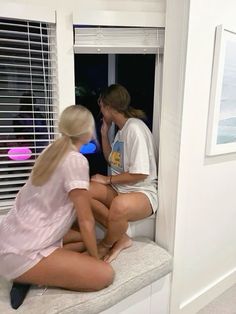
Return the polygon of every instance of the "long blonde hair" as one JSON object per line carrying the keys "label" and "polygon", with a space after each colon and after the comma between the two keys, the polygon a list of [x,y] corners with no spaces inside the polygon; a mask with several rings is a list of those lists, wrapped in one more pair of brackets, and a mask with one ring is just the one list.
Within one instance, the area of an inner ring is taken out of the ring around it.
{"label": "long blonde hair", "polygon": [[109,106],[117,111],[121,113],[126,117],[129,118],[133,118],[131,117],[142,119],[146,119],[146,115],[145,112],[139,109],[134,108],[130,106],[131,98],[129,93],[125,87],[119,84],[112,84],[104,90],[101,94],[99,98],[99,102],[101,100],[104,105],[105,106]]}
{"label": "long blonde hair", "polygon": [[92,136],[95,130],[94,125],[95,125],[93,117],[90,111],[86,108],[80,105],[73,105],[66,108],[62,113],[60,117],[59,124],[59,132],[61,133],[61,137],[56,140],[44,150],[41,154],[37,159],[31,173],[31,178],[33,185],[37,186],[41,186],[47,182],[53,173],[60,162],[66,155],[69,151],[76,150],[74,143],[80,140],[80,136],[87,134]]}

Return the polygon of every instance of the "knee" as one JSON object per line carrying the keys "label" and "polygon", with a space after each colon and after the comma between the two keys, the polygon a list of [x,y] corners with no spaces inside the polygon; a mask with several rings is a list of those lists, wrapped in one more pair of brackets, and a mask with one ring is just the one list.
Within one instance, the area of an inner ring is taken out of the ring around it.
{"label": "knee", "polygon": [[114,279],[115,273],[113,269],[110,264],[108,264],[106,263],[105,267],[106,267],[105,271],[104,282],[104,287],[106,287],[110,285],[110,283],[111,285]]}
{"label": "knee", "polygon": [[114,201],[112,203],[109,213],[109,218],[108,216],[109,221],[115,220],[115,221],[126,218],[127,206],[123,201],[114,199]]}
{"label": "knee", "polygon": [[108,264],[104,262],[103,269],[101,269],[98,273],[98,277],[96,281],[96,285],[95,290],[97,291],[107,287],[113,282],[115,274],[113,268]]}
{"label": "knee", "polygon": [[92,198],[96,199],[98,196],[99,187],[98,189],[99,184],[96,182],[91,181],[90,184],[89,191]]}

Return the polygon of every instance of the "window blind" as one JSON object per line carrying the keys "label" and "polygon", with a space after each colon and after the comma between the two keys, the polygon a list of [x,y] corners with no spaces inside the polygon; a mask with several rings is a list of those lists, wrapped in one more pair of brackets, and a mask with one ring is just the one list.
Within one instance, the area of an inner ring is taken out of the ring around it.
{"label": "window blind", "polygon": [[42,150],[53,140],[57,133],[56,127],[58,114],[56,74],[56,31],[54,23],[48,23],[10,19],[0,19],[0,214],[11,208],[13,202],[19,190],[25,183],[30,173],[35,160]]}
{"label": "window blind", "polygon": [[135,27],[137,28],[127,27],[126,28],[120,27],[83,27],[75,26],[74,31],[74,53],[93,53],[116,54],[122,53],[123,54],[136,54],[155,54],[163,52],[164,44],[164,29],[156,28],[143,28]]}

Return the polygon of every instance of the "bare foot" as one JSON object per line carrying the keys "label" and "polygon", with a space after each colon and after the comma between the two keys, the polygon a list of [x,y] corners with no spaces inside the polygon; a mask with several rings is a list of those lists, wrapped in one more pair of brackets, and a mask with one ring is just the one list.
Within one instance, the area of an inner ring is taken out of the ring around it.
{"label": "bare foot", "polygon": [[109,263],[116,259],[117,257],[123,249],[125,249],[131,246],[132,246],[132,242],[133,242],[131,238],[126,234],[124,235],[123,235],[121,239],[116,242],[110,250],[108,254],[105,256],[104,261],[108,262]]}

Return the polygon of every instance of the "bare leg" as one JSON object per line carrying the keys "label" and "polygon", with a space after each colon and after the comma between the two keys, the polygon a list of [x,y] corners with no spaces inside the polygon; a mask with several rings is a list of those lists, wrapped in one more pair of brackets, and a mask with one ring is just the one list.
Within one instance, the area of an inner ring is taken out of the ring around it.
{"label": "bare leg", "polygon": [[73,229],[70,229],[65,235],[63,238],[63,244],[78,242],[81,242],[82,240],[82,238],[80,232]]}
{"label": "bare leg", "polygon": [[[132,221],[142,219],[152,214],[152,211],[150,203],[146,195],[142,193],[130,193],[118,195],[110,186],[106,186],[92,181],[90,189],[92,197],[92,207],[96,220],[108,229],[104,239],[105,247],[101,243],[98,247],[100,256],[105,256],[105,261],[110,262],[116,258],[120,252],[122,250],[132,245],[132,241],[126,233],[128,226],[128,221]],[[112,246],[111,250],[108,246]]]}
{"label": "bare leg", "polygon": [[[104,261],[110,262],[111,260],[107,257],[109,257],[112,251],[115,254],[112,254],[113,258],[114,260],[116,255],[117,256],[121,250],[129,247],[132,245],[132,241],[128,235],[124,233],[124,234],[114,245],[110,245],[106,246],[106,239],[104,243],[103,241],[98,244],[98,254],[100,258],[104,258]],[[99,201],[92,199],[92,208],[95,208],[94,214],[96,221],[97,221],[102,224],[105,228],[108,228],[108,225],[109,211],[107,207]],[[127,228],[125,228],[126,232]]]}
{"label": "bare leg", "polygon": [[66,250],[62,248],[56,250],[46,258],[44,258],[37,264],[22,275],[14,280],[16,282],[59,287],[71,290],[80,291],[96,291],[106,287],[112,283],[114,276],[114,272],[110,265],[87,255]]}
{"label": "bare leg", "polygon": [[[106,186],[95,182],[91,182],[90,187],[90,191],[92,199],[92,208],[95,218],[100,224],[106,228],[108,227],[109,208],[111,204],[112,201],[117,194],[110,186]],[[110,248],[103,245],[103,242],[102,242],[98,244],[98,253],[100,258],[102,258],[108,254]]]}
{"label": "bare leg", "polygon": [[87,249],[86,248],[83,242],[75,242],[71,243],[68,243],[63,245],[63,248],[67,250],[78,252],[83,252]]}
{"label": "bare leg", "polygon": [[91,182],[90,187],[90,191],[92,199],[92,209],[96,220],[101,223],[104,227],[107,227],[108,221],[109,209],[113,200],[117,195],[117,193],[111,186],[98,183],[94,182]]}
{"label": "bare leg", "polygon": [[142,193],[131,193],[127,194],[123,194],[116,197],[112,202],[109,214],[108,230],[104,239],[105,243],[114,245],[107,255],[104,260],[110,262],[115,259],[119,255],[120,251],[131,246],[132,245],[132,241],[125,233],[128,227],[128,221],[133,221],[142,219],[151,215],[152,209],[149,201],[146,195]]}
{"label": "bare leg", "polygon": [[82,238],[80,232],[75,230],[76,229],[70,229],[64,237],[63,240],[63,248],[69,250],[77,252],[82,252],[86,250],[85,246],[82,240]]}
{"label": "bare leg", "polygon": [[[116,242],[121,239],[121,238],[126,232],[128,228],[128,219],[127,221],[126,217],[120,216],[113,213],[110,216],[109,214],[109,219],[107,232],[104,239],[104,242],[109,245],[109,244],[112,245]],[[112,212],[112,208],[111,206],[111,210]]]}
{"label": "bare leg", "polygon": [[109,210],[103,203],[95,199],[92,199],[91,201],[93,213],[96,221],[98,221],[100,224],[106,228],[107,228],[108,224]]}
{"label": "bare leg", "polygon": [[[94,199],[92,199],[92,207],[95,218],[95,220],[99,222],[103,227],[107,228],[108,226],[108,221],[109,211],[107,207],[99,201]],[[109,247],[104,246],[103,242],[100,242],[98,245],[98,255],[101,259],[105,257],[109,251],[110,247],[108,246]]]}
{"label": "bare leg", "polygon": [[116,242],[105,257],[104,256],[104,261],[109,263],[116,259],[118,255],[119,255],[121,251],[132,246],[132,242],[133,242],[131,238],[126,234],[124,234],[121,238],[121,239]]}

